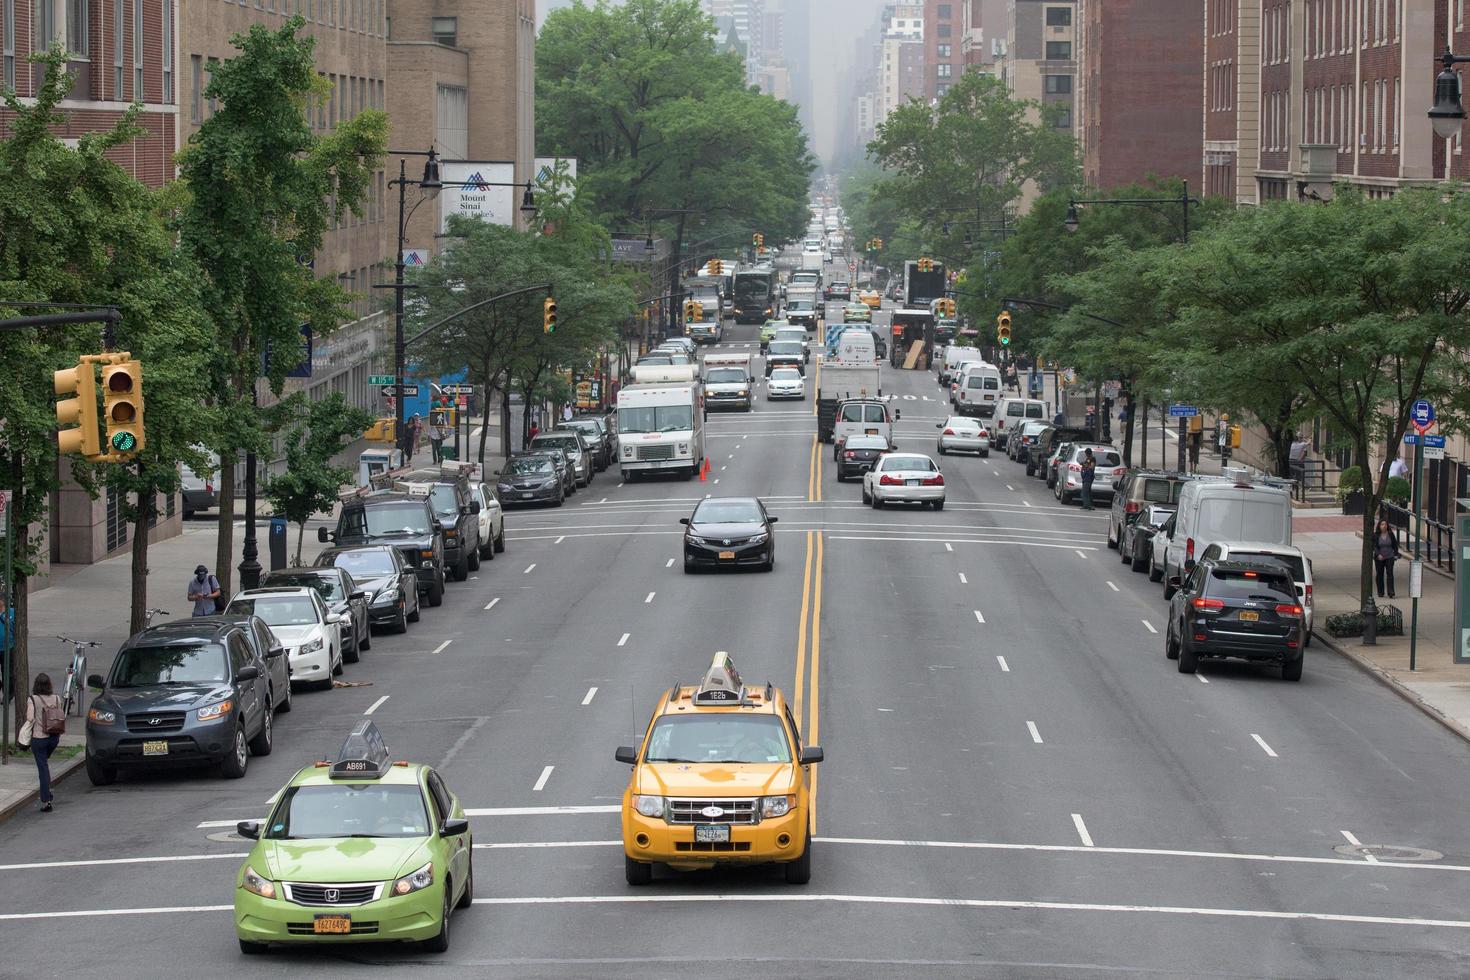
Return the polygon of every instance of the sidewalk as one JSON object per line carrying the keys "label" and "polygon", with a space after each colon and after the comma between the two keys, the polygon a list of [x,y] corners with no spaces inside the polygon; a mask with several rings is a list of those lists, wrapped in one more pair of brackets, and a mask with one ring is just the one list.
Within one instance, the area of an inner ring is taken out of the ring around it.
{"label": "sidewalk", "polygon": [[[1327,616],[1360,610],[1359,575],[1361,548],[1361,516],[1343,516],[1339,511],[1295,511],[1293,541],[1312,559],[1315,587],[1315,620],[1314,641],[1336,650],[1379,678],[1388,686],[1462,737],[1470,741],[1470,665],[1454,665],[1452,658],[1454,630],[1454,580],[1426,563],[1419,609],[1415,671],[1408,670],[1412,600],[1408,598],[1408,560],[1397,563],[1396,599],[1374,599],[1380,604],[1394,604],[1403,613],[1405,636],[1377,637],[1377,646],[1363,646],[1359,637],[1338,639],[1325,635]],[[1411,554],[1412,542],[1404,541],[1405,557]]]}

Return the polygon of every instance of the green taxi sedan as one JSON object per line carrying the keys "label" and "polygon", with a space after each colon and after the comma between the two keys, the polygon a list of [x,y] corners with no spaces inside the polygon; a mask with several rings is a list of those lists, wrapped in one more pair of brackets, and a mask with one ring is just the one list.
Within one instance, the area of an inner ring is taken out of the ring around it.
{"label": "green taxi sedan", "polygon": [[242,954],[264,954],[272,943],[294,944],[411,941],[437,953],[448,950],[453,909],[469,907],[473,898],[472,836],[462,806],[437,772],[427,765],[392,761],[373,722],[364,720],[350,732],[336,761],[320,762],[299,771],[275,798],[265,822],[243,821],[236,827],[241,835],[256,842],[235,877],[234,921]]}
{"label": "green taxi sedan", "polygon": [[847,323],[854,322],[863,322],[872,323],[872,310],[866,303],[849,303],[844,306],[843,313],[843,322]]}
{"label": "green taxi sedan", "polygon": [[784,319],[768,319],[764,323],[759,332],[759,340],[762,344],[767,343],[774,339],[776,334],[777,330],[783,327],[790,326],[790,323]]}

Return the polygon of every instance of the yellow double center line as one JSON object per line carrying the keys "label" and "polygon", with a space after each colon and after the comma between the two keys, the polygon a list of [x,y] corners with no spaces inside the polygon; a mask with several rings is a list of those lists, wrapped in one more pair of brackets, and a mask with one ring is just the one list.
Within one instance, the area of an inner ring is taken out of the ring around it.
{"label": "yellow double center line", "polygon": [[[795,716],[799,724],[805,724],[803,743],[810,745],[820,744],[819,686],[820,682],[821,620],[824,544],[823,532],[807,530],[801,608],[797,639],[796,673],[794,689]],[[819,502],[821,486],[821,466],[820,443],[814,435],[809,475],[810,499]],[[810,768],[810,830],[815,833],[816,800],[819,766]]]}

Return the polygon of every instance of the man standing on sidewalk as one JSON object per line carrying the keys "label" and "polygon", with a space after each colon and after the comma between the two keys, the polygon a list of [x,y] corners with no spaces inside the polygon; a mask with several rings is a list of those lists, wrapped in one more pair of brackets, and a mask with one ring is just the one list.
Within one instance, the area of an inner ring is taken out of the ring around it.
{"label": "man standing on sidewalk", "polygon": [[187,598],[193,605],[192,616],[197,617],[214,615],[216,611],[216,601],[221,595],[220,583],[209,571],[206,565],[201,564],[196,567],[194,577],[190,579],[187,589]]}
{"label": "man standing on sidewalk", "polygon": [[1095,475],[1096,461],[1092,449],[1088,448],[1084,453],[1084,458],[1081,464],[1081,505],[1083,510],[1093,510],[1092,489]]}

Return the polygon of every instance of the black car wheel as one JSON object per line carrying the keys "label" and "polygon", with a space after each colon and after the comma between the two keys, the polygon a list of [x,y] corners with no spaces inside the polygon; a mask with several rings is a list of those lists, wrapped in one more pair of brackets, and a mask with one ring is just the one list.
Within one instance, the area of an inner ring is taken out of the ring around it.
{"label": "black car wheel", "polygon": [[343,654],[343,659],[344,663],[357,663],[359,660],[359,647],[354,628],[351,632],[352,636],[352,641],[349,647],[344,647]]}
{"label": "black car wheel", "polygon": [[809,832],[802,856],[794,861],[786,863],[783,867],[785,883],[795,885],[804,885],[810,882],[812,871],[812,842]]}
{"label": "black car wheel", "polygon": [[1294,660],[1289,660],[1282,665],[1282,680],[1295,682],[1300,680],[1302,676],[1304,663],[1304,657],[1299,656]]}
{"label": "black car wheel", "polygon": [[506,547],[504,535],[504,530],[502,525],[502,529],[495,539],[494,544],[494,551],[498,553],[503,553]]}
{"label": "black car wheel", "polygon": [[279,704],[275,708],[275,713],[289,713],[292,708],[293,689],[288,677],[287,682],[283,685],[284,691],[284,696]]}
{"label": "black car wheel", "polygon": [[268,704],[263,716],[261,729],[249,743],[249,749],[252,755],[259,756],[267,756],[271,753],[273,746],[273,711]]}
{"label": "black car wheel", "polygon": [[480,568],[481,550],[479,546],[468,551],[466,562],[468,571],[476,571]]}
{"label": "black car wheel", "polygon": [[94,786],[105,786],[110,785],[116,780],[117,774],[116,768],[104,764],[98,761],[89,753],[86,757],[86,769],[89,780]]}
{"label": "black car wheel", "polygon": [[243,723],[235,727],[234,740],[229,754],[220,763],[220,773],[224,778],[233,779],[242,778],[246,773],[248,766],[249,748]]}
{"label": "black car wheel", "polygon": [[401,604],[399,620],[395,625],[395,632],[402,634],[408,632],[408,623],[419,621],[419,611],[416,605],[412,613],[407,611],[407,606],[406,601]]}
{"label": "black car wheel", "polygon": [[1179,656],[1179,652],[1172,625],[1166,627],[1165,653],[1168,660],[1177,660]]}
{"label": "black car wheel", "polygon": [[1178,669],[1179,673],[1192,674],[1196,673],[1199,662],[1199,656],[1185,637],[1181,636],[1177,644],[1178,662]]}
{"label": "black car wheel", "polygon": [[244,955],[261,955],[267,953],[269,949],[268,944],[239,939],[238,941],[240,952]]}
{"label": "black car wheel", "polygon": [[366,617],[364,617],[364,628],[358,642],[358,648],[362,651],[368,651],[371,647],[371,630],[366,621]]}
{"label": "black car wheel", "polygon": [[643,886],[649,884],[652,880],[653,868],[651,863],[639,862],[625,855],[625,881],[631,886]]}
{"label": "black car wheel", "polygon": [[444,581],[440,578],[432,582],[428,591],[428,599],[431,607],[438,607],[442,605],[444,593]]}
{"label": "black car wheel", "polygon": [[[468,556],[462,558],[452,566],[451,571],[452,576],[455,581],[465,581],[468,577],[469,571]],[[431,602],[432,606],[439,604]]]}
{"label": "black car wheel", "polygon": [[450,944],[450,933],[452,910],[451,896],[452,892],[452,879],[446,878],[444,888],[443,908],[440,931],[433,937],[422,942],[423,948],[429,952],[442,953],[448,951]]}

